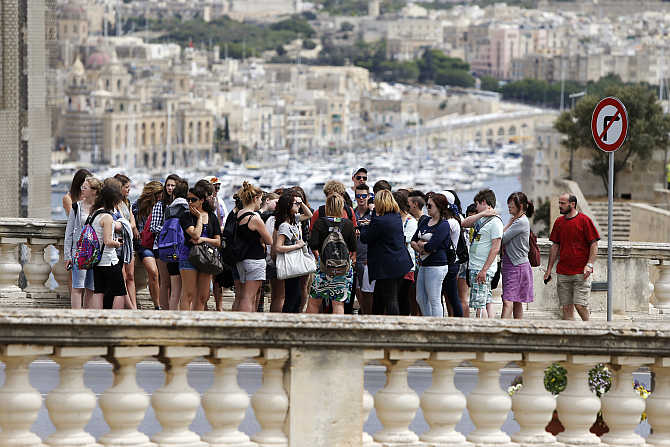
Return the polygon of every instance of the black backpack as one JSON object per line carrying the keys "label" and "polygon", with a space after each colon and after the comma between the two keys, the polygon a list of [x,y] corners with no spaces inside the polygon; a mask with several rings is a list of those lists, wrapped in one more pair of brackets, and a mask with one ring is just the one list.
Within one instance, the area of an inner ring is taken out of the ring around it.
{"label": "black backpack", "polygon": [[232,268],[238,262],[242,261],[246,255],[247,247],[244,241],[237,237],[237,232],[240,220],[244,219],[247,216],[255,214],[251,212],[243,213],[238,219],[235,212],[232,212],[227,216],[221,237],[221,255],[223,263]]}
{"label": "black backpack", "polygon": [[351,266],[350,253],[347,245],[342,234],[342,223],[340,219],[336,219],[332,224],[328,218],[324,217],[328,226],[328,233],[322,244],[319,254],[320,268],[321,272],[325,273],[328,277],[332,277],[346,275]]}

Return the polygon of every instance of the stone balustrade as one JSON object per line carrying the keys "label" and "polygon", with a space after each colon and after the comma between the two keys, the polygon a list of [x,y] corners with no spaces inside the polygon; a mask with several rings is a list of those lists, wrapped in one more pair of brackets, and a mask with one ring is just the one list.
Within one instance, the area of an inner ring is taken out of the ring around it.
{"label": "stone balustrade", "polygon": [[[0,307],[50,307],[69,308],[68,273],[63,266],[63,247],[65,226],[64,222],[13,218],[2,218],[0,222]],[[614,294],[614,317],[618,319],[656,319],[670,314],[670,244],[635,242],[614,242],[613,264]],[[556,294],[556,279],[545,286],[542,281],[551,243],[546,239],[538,239],[543,264],[534,270],[535,301],[526,305],[525,317],[533,319],[560,319],[560,308]],[[607,275],[606,263],[607,257],[607,244],[601,241],[594,274],[594,282],[605,282]],[[590,308],[594,318],[604,319],[606,314],[606,292],[593,291]],[[136,262],[136,290],[146,289],[147,281],[146,273],[140,262]],[[58,262],[51,264],[50,246],[58,250]],[[58,286],[52,289],[46,284],[51,272]],[[19,287],[22,271],[26,280],[23,288]],[[23,250],[24,255],[22,260],[20,254]]]}
{"label": "stone balustrade", "polygon": [[[17,309],[0,311],[0,360],[4,365],[5,380],[0,392],[0,446],[311,446],[456,446],[505,447],[530,446],[670,446],[670,328],[660,322],[602,322],[526,321],[400,317],[355,317],[349,316],[147,311],[149,312]],[[30,383],[28,372],[32,361],[46,357],[58,363],[60,382],[43,399]],[[84,365],[92,359],[104,359],[113,365],[114,383],[98,397],[84,384]],[[137,384],[136,364],[144,359],[154,358],[165,366],[165,383],[150,396]],[[187,364],[204,358],[214,365],[212,386],[201,395],[186,381]],[[614,372],[612,389],[600,399],[588,389],[588,370],[598,363],[608,363]],[[238,386],[237,365],[252,360],[262,366],[263,384],[251,397]],[[561,362],[567,370],[567,388],[555,398],[545,390],[543,370],[553,362]],[[454,385],[455,368],[465,361],[479,370],[476,388],[465,397]],[[632,390],[632,373],[644,365],[655,374],[655,388],[646,402]],[[408,384],[408,368],[418,364],[432,367],[432,386],[419,396]],[[500,370],[511,363],[523,369],[523,388],[511,397],[500,386]],[[387,384],[373,396],[364,389],[364,368],[371,363],[385,365]],[[30,431],[43,404],[56,430],[43,441]],[[84,430],[98,405],[110,430],[97,439]],[[137,429],[151,406],[162,430],[149,438]],[[250,438],[238,429],[249,406],[261,429]],[[201,407],[212,429],[201,436],[188,428]],[[610,432],[600,438],[588,431],[600,410]],[[555,437],[544,430],[555,409],[565,429]],[[363,425],[373,407],[382,428],[371,435],[363,431]],[[645,411],[653,432],[646,440],[633,432]],[[430,429],[419,435],[409,428],[420,408]],[[465,436],[454,429],[466,409],[475,428]],[[511,436],[500,430],[511,409],[520,429]]]}

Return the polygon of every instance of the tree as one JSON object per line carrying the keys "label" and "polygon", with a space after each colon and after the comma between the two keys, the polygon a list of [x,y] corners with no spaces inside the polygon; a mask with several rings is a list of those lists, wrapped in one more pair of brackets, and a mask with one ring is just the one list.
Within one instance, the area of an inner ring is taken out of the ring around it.
{"label": "tree", "polygon": [[304,49],[311,50],[315,48],[316,47],[316,43],[312,40],[308,39],[304,39],[302,43],[302,48]]}
{"label": "tree", "polygon": [[498,91],[499,86],[499,82],[496,78],[486,75],[480,77],[481,85],[481,90],[494,91],[494,92]]}
{"label": "tree", "polygon": [[278,56],[284,56],[286,53],[286,51],[282,45],[278,45],[275,50]]}
{"label": "tree", "polygon": [[[604,96],[614,96],[620,99],[626,107],[629,121],[628,136],[621,148],[615,152],[614,161],[614,184],[616,189],[616,176],[631,161],[649,159],[653,152],[658,149],[667,149],[669,140],[668,135],[670,131],[670,117],[664,115],[655,95],[647,86],[641,85],[630,86],[626,85],[613,85],[604,90]],[[587,148],[592,155],[592,159],[590,163],[590,171],[602,179],[604,185],[607,189],[608,175],[608,154],[597,148],[593,139],[591,131],[591,120],[593,111],[601,97],[589,94],[577,103],[574,109],[561,114],[553,126],[567,138],[563,144],[568,148]]]}

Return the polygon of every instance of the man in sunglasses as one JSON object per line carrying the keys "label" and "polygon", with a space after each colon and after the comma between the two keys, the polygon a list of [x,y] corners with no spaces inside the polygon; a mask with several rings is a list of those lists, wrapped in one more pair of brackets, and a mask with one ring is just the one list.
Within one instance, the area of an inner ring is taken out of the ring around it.
{"label": "man in sunglasses", "polygon": [[352,175],[353,186],[347,189],[346,191],[349,195],[352,202],[354,202],[356,191],[356,187],[362,184],[366,184],[368,177],[367,172],[367,168],[361,167],[354,171]]}

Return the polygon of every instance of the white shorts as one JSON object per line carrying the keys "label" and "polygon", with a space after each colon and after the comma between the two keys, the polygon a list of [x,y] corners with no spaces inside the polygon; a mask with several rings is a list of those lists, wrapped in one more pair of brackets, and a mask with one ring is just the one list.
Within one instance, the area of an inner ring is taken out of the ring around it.
{"label": "white shorts", "polygon": [[266,278],[266,259],[246,259],[236,264],[239,275],[239,279],[242,284],[248,281],[264,281]]}
{"label": "white shorts", "polygon": [[370,282],[369,279],[368,268],[367,264],[363,265],[364,264],[357,264],[357,288],[363,292],[370,293],[374,292],[375,281]]}

